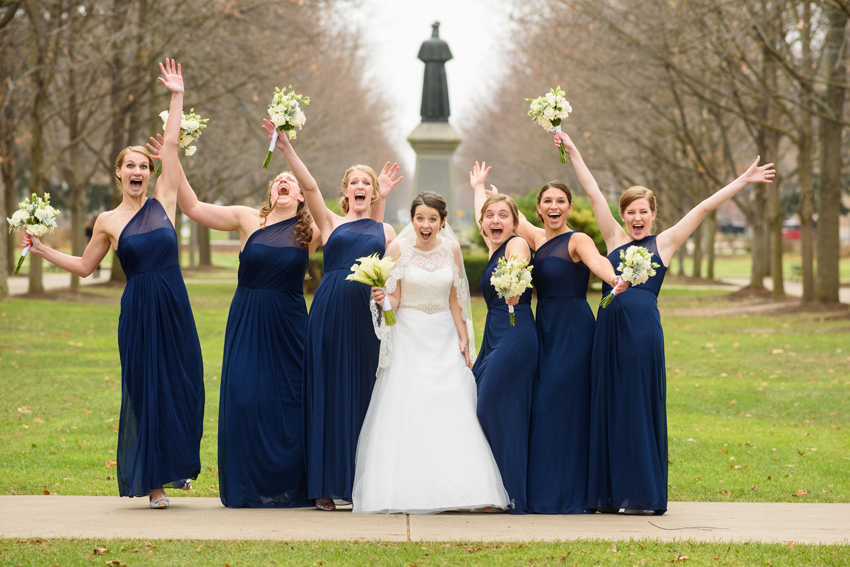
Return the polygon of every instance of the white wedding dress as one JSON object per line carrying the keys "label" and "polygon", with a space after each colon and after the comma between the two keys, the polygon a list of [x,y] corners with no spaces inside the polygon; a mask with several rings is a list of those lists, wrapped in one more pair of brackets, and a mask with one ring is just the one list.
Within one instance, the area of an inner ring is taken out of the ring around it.
{"label": "white wedding dress", "polygon": [[473,375],[460,351],[458,334],[449,306],[450,294],[454,288],[466,319],[471,322],[471,313],[467,312],[468,288],[454,261],[451,241],[445,237],[437,247],[429,251],[418,250],[409,240],[399,239],[400,255],[387,286],[389,292],[395,289],[396,282],[402,281],[400,304],[396,311],[397,325],[382,329],[382,358],[371,400],[359,438],[356,453],[356,469],[352,495],[354,512],[426,514],[458,509],[507,508],[508,500],[497,465],[476,416],[477,390]]}

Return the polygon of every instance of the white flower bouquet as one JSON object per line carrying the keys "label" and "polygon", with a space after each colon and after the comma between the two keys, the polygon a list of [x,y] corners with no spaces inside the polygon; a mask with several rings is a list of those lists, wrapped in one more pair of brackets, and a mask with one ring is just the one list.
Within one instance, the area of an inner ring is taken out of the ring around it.
{"label": "white flower bouquet", "polygon": [[297,138],[295,128],[301,129],[306,121],[306,117],[300,105],[309,105],[310,98],[295,93],[290,84],[288,93],[286,88],[282,89],[276,88],[272,104],[269,105],[268,112],[271,121],[276,127],[263,165],[263,169],[268,169],[277,140],[279,131],[286,131],[290,140]]}
{"label": "white flower bouquet", "polygon": [[[657,263],[652,262],[653,253],[649,252],[647,248],[640,246],[631,246],[624,250],[620,250],[620,257],[621,261],[616,270],[622,273],[619,277],[620,282],[626,281],[633,285],[638,285],[644,283],[651,277],[656,275],[655,269],[661,266]],[[605,308],[610,304],[614,297],[614,289],[601,300],[600,306]]]}
{"label": "white flower bouquet", "polygon": [[[570,104],[564,97],[565,93],[559,86],[554,89],[550,89],[549,93],[535,99],[524,99],[531,103],[528,115],[539,125],[549,132],[555,131],[560,132],[562,120],[566,119],[572,111]],[[569,160],[563,145],[559,146],[561,163],[566,164]]]}
{"label": "white flower bouquet", "polygon": [[[521,294],[527,289],[532,287],[532,279],[531,272],[534,266],[529,266],[527,260],[517,261],[517,255],[512,255],[508,261],[503,257],[498,260],[497,266],[492,275],[490,281],[500,298],[510,298]],[[514,306],[509,304],[510,322],[511,326],[515,326],[515,319]]]}
{"label": "white flower bouquet", "polygon": [[387,326],[391,326],[396,324],[396,320],[385,286],[392,270],[396,263],[391,257],[379,258],[376,253],[367,257],[362,257],[356,260],[359,264],[354,264],[351,268],[352,273],[345,280],[358,282],[373,286],[382,288],[385,293],[385,297],[382,303],[382,307],[384,314],[384,320]]}
{"label": "white flower bouquet", "polygon": [[[46,192],[43,199],[33,192],[31,199],[19,203],[19,209],[8,220],[10,232],[24,229],[29,235],[41,238],[46,234],[52,233],[57,226],[56,218],[60,212],[50,205],[50,195]],[[27,246],[22,252],[13,274],[18,274],[24,260],[29,250]]]}
{"label": "white flower bouquet", "polygon": [[[201,132],[207,125],[208,119],[203,118],[199,115],[194,113],[193,107],[188,114],[184,113],[182,116],[180,133],[178,143],[179,147],[184,148],[186,156],[193,156],[196,150],[196,146],[190,145],[200,137]],[[163,122],[163,130],[168,119],[169,111],[165,110],[159,115]],[[156,174],[159,175],[162,171],[161,160],[157,165]]]}

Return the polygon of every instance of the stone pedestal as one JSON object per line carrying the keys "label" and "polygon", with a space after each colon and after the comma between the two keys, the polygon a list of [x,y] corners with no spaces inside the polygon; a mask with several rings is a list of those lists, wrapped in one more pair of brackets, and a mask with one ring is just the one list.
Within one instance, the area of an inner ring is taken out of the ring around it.
{"label": "stone pedestal", "polygon": [[453,153],[462,140],[457,131],[447,122],[424,122],[417,126],[407,139],[417,154],[415,172],[413,182],[413,197],[424,191],[433,191],[441,195],[447,202],[449,214],[448,221],[453,224],[457,225],[457,203],[454,193]]}

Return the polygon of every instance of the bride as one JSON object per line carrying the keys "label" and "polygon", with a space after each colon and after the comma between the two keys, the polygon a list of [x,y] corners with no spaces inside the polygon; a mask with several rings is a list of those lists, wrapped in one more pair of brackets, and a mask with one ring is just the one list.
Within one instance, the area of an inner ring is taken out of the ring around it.
{"label": "bride", "polygon": [[[411,205],[412,221],[387,250],[387,255],[398,259],[386,287],[398,324],[377,330],[383,342],[376,384],[357,445],[353,495],[353,512],[426,514],[459,509],[505,509],[509,502],[495,460],[476,416],[477,388],[469,366],[474,354],[469,292],[459,246],[446,222],[447,210],[444,198],[433,192],[421,192]],[[383,289],[374,287],[371,294],[379,306],[384,298]]]}

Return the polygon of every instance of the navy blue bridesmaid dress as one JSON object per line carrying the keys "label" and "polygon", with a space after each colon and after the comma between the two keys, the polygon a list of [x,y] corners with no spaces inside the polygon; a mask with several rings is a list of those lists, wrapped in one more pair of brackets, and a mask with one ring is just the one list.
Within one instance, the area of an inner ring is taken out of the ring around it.
{"label": "navy blue bridesmaid dress", "polygon": [[122,296],[118,330],[118,341],[122,372],[122,396],[117,457],[117,474],[120,496],[140,497],[148,495],[151,488],[167,487],[182,488],[186,479],[196,479],[201,469],[199,450],[203,429],[204,396],[203,365],[199,340],[188,296],[179,265],[176,232],[162,205],[155,199],[149,198],[121,232],[116,253],[128,280]]}
{"label": "navy blue bridesmaid dress", "polygon": [[[666,382],[664,341],[657,300],[667,268],[662,264],[648,281],[617,296],[607,308],[598,309],[591,374],[592,378],[588,509],[621,509],[650,510],[662,515],[667,509],[668,479],[668,452],[666,406]],[[620,262],[619,253],[632,245],[643,246],[654,254],[653,260],[660,265],[655,234],[626,244],[610,252],[607,257],[616,269]],[[603,294],[610,292],[610,286],[603,285]]]}
{"label": "navy blue bridesmaid dress", "polygon": [[528,504],[530,513],[561,514],[585,513],[587,509],[587,490],[591,381],[590,375],[595,319],[586,299],[590,271],[588,267],[571,259],[568,246],[574,231],[553,237],[535,252],[533,278],[537,294],[536,324],[539,343],[538,370],[533,384],[528,469]]}
{"label": "navy blue bridesmaid dress", "polygon": [[304,359],[304,411],[308,484],[308,496],[312,499],[328,498],[350,500],[355,470],[355,454],[358,437],[369,405],[378,367],[380,344],[373,327],[369,305],[370,299],[370,286],[345,279],[358,258],[376,253],[384,254],[386,241],[383,224],[370,219],[362,219],[339,225],[328,238],[324,247],[324,273],[311,305],[307,326]]}
{"label": "navy blue bridesmaid dress", "polygon": [[304,457],[302,402],[302,370],[307,311],[303,292],[304,278],[309,260],[308,252],[298,244],[295,234],[297,218],[293,217],[258,230],[249,236],[239,257],[238,286],[231,305],[226,330],[220,395],[218,451],[220,498],[227,507],[276,507],[287,508],[313,505],[308,498]]}
{"label": "navy blue bridesmaid dress", "polygon": [[509,512],[515,514],[528,514],[527,490],[528,441],[533,379],[536,369],[538,347],[536,330],[531,305],[531,288],[524,292],[515,308],[516,326],[510,326],[509,311],[504,298],[499,298],[490,281],[499,259],[504,257],[508,239],[492,256],[479,283],[479,287],[486,301],[488,308],[482,345],[473,370],[478,389],[477,416],[497,462],[509,500]]}

